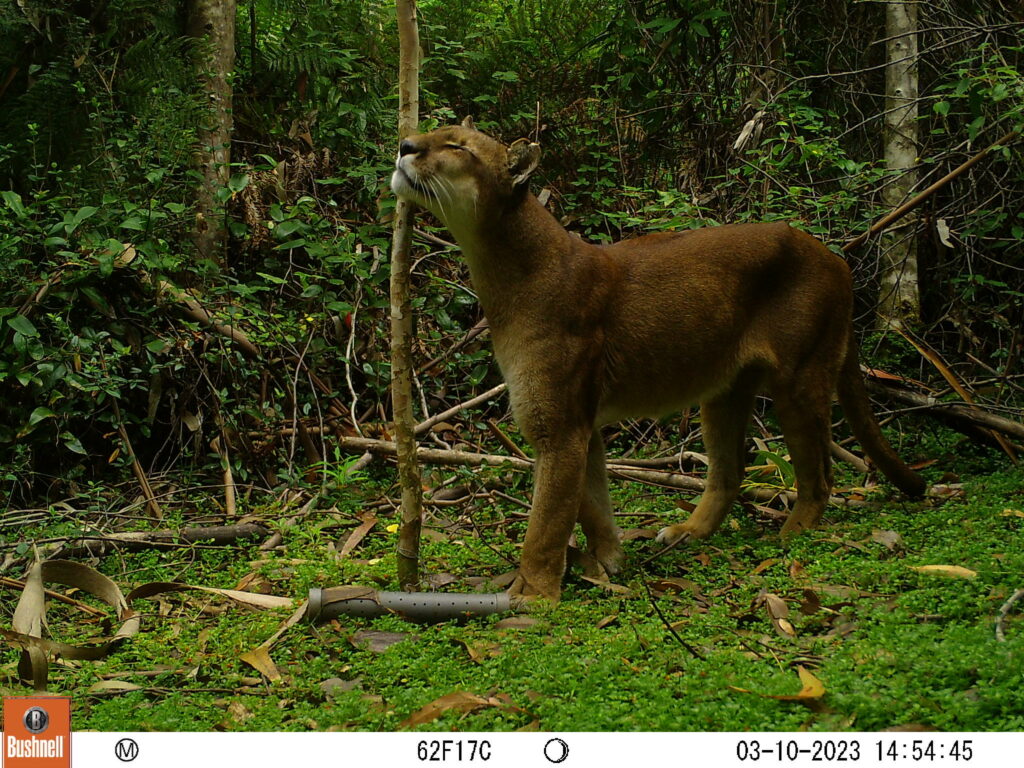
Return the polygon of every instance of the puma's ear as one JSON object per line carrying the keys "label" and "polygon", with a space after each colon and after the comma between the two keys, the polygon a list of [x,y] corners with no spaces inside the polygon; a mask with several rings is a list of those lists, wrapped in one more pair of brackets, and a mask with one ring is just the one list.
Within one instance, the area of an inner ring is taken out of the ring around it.
{"label": "puma's ear", "polygon": [[471,130],[476,130],[476,127],[472,115],[467,115],[461,124],[463,128]]}
{"label": "puma's ear", "polygon": [[508,148],[508,166],[514,186],[518,186],[525,182],[538,165],[540,156],[540,145],[524,139],[518,139]]}

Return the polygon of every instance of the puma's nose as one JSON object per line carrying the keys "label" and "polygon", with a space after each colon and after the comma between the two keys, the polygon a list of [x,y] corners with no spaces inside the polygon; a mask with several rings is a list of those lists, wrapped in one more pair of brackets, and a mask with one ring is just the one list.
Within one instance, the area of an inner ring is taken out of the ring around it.
{"label": "puma's nose", "polygon": [[416,145],[409,139],[405,139],[400,142],[399,153],[400,157],[410,154],[415,154],[417,151]]}

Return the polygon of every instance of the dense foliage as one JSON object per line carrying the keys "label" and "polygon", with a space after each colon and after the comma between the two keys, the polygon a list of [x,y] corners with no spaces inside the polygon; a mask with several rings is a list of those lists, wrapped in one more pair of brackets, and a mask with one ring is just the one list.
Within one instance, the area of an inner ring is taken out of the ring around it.
{"label": "dense foliage", "polygon": [[[28,0],[0,5],[0,461],[7,504],[70,497],[96,482],[126,474],[133,455],[149,473],[195,468],[206,472],[230,461],[238,478],[269,487],[302,479],[324,480],[338,465],[328,434],[387,419],[386,269],[390,199],[385,187],[394,149],[396,34],[391,4],[364,0],[249,0],[238,7],[232,169],[222,194],[231,238],[223,263],[197,259],[190,235],[197,225],[191,160],[208,107],[191,62],[197,43],[186,35],[187,3],[119,0],[96,4]],[[667,0],[658,3],[554,0],[421,0],[423,123],[426,128],[472,113],[481,127],[504,138],[532,135],[547,148],[539,183],[551,191],[551,206],[569,227],[590,238],[611,239],[654,228],[683,228],[730,221],[788,218],[838,247],[882,213],[878,190],[891,178],[880,159],[885,24],[881,4],[780,0],[752,5],[734,0]],[[928,202],[915,233],[924,268],[924,323],[917,331],[963,378],[990,377],[994,388],[980,393],[1005,404],[1018,397],[1024,302],[1024,167],[1018,147],[1005,148]],[[1022,18],[999,3],[945,0],[921,5],[921,164],[928,183],[1024,120]],[[415,274],[420,357],[433,361],[480,318],[455,253],[425,238]],[[422,370],[422,402],[432,411],[467,397],[498,374],[477,340]],[[875,299],[877,248],[853,256],[864,329]],[[245,333],[255,349],[247,351],[182,311],[184,291],[219,321]],[[930,376],[914,354],[896,361],[909,376]]]}

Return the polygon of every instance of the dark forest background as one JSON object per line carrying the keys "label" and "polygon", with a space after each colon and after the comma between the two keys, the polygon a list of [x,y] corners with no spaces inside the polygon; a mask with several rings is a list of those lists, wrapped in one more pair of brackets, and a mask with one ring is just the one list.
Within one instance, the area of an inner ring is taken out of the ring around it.
{"label": "dark forest background", "polygon": [[[0,5],[0,496],[7,508],[66,499],[143,475],[217,484],[225,470],[239,483],[269,488],[327,481],[350,461],[332,440],[334,435],[388,436],[387,263],[393,200],[386,186],[395,151],[397,38],[392,4],[370,0],[171,0],[8,0]],[[420,0],[422,124],[425,129],[473,115],[479,127],[509,142],[524,135],[541,142],[545,153],[533,187],[570,229],[594,240],[737,221],[788,219],[838,249],[909,194],[929,185],[1024,121],[1024,17],[1016,3],[949,0],[917,4],[916,30],[892,34],[889,3],[792,0],[532,1]],[[895,232],[851,253],[866,361],[959,403],[952,380],[988,411],[1020,421],[1024,311],[1024,160],[1012,140],[937,193]],[[466,399],[501,381],[483,336],[464,339],[482,316],[446,233],[424,218],[414,268],[420,418]],[[914,35],[915,117],[902,126],[918,149],[911,168],[894,168],[887,160],[891,39]],[[919,306],[897,318],[901,333],[880,333],[886,266],[909,248],[917,260]],[[649,436],[649,426],[626,425],[619,448]]]}

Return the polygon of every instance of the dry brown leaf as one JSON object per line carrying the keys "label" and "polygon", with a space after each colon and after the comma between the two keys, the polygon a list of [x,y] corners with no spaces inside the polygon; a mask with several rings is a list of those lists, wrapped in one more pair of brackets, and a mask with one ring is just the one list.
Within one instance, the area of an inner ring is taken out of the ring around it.
{"label": "dry brown leaf", "polygon": [[512,570],[494,577],[489,582],[492,588],[497,589],[505,589],[513,583],[518,575],[518,570]]}
{"label": "dry brown leaf", "polygon": [[512,616],[498,621],[494,624],[494,628],[499,630],[512,629],[521,629],[533,627],[539,624],[540,620],[536,618],[528,616]]}
{"label": "dry brown leaf", "polygon": [[369,515],[364,518],[362,523],[349,535],[338,554],[338,559],[342,559],[348,556],[376,524],[378,519],[375,516]]}
{"label": "dry brown leaf", "polygon": [[765,694],[734,686],[729,686],[730,689],[740,692],[749,693],[763,697],[781,701],[810,702],[819,699],[824,696],[826,690],[824,685],[820,680],[804,667],[797,665],[797,672],[802,686],[800,691],[796,694],[788,695],[781,695]]}
{"label": "dry brown leaf", "polygon": [[779,596],[772,593],[763,593],[763,600],[773,627],[780,636],[789,639],[795,638],[797,634],[794,627],[788,619],[789,612],[789,608],[784,599]]}
{"label": "dry brown leaf", "polygon": [[770,617],[774,619],[777,618],[786,618],[789,614],[789,609],[787,604],[784,599],[777,595],[772,593],[764,593],[764,600]]}
{"label": "dry brown leaf", "polygon": [[812,589],[803,589],[803,600],[799,607],[800,613],[804,615],[812,615],[821,609],[821,601],[817,594]]}
{"label": "dry brown leaf", "polygon": [[599,629],[602,629],[614,623],[618,620],[618,614],[612,614],[604,617],[597,622],[595,626]]}
{"label": "dry brown leaf", "polygon": [[964,495],[964,490],[962,484],[940,484],[931,485],[926,492],[926,496],[934,498],[945,499],[957,497]]}
{"label": "dry brown leaf", "polygon": [[[52,560],[34,563],[26,577],[25,585],[12,619],[12,630],[0,630],[0,636],[10,644],[20,648],[19,675],[25,680],[31,680],[36,691],[46,691],[48,671],[48,657],[59,656],[66,660],[100,659],[117,643],[137,633],[141,620],[129,607],[127,601],[115,583],[91,567],[73,561]],[[107,603],[115,609],[122,624],[114,636],[83,646],[74,646],[42,638],[42,632],[46,626],[44,582],[55,582],[90,593]]]}
{"label": "dry brown leaf", "polygon": [[795,560],[790,563],[789,570],[789,577],[795,581],[800,581],[808,579],[808,574],[803,564]]}
{"label": "dry brown leaf", "polygon": [[408,639],[417,639],[408,633],[371,630],[363,630],[355,633],[351,639],[352,644],[359,648],[376,653],[382,653],[394,645]]}
{"label": "dry brown leaf", "polygon": [[489,699],[463,691],[456,691],[438,698],[418,710],[399,724],[398,728],[410,728],[431,722],[449,711],[454,711],[466,713],[482,708],[495,705]]}
{"label": "dry brown leaf", "polygon": [[227,713],[232,721],[239,723],[254,717],[254,713],[239,701],[236,700],[229,703]]}
{"label": "dry brown leaf", "polygon": [[241,660],[253,666],[271,680],[280,680],[280,674],[270,658],[269,651],[285,632],[305,617],[308,606],[308,601],[302,601],[289,618],[279,627],[277,631],[258,646],[240,657]]}
{"label": "dry brown leaf", "polygon": [[862,596],[861,590],[847,585],[819,584],[813,584],[814,588],[820,593],[831,599],[842,601],[852,601]]}
{"label": "dry brown leaf", "polygon": [[261,674],[269,680],[274,681],[281,679],[281,675],[269,654],[269,648],[262,646],[257,647],[240,655],[240,660],[255,668]]}
{"label": "dry brown leaf", "polygon": [[890,530],[873,530],[871,537],[871,541],[884,545],[890,552],[901,552],[904,548],[904,544],[901,536],[898,532]]}
{"label": "dry brown leaf", "polygon": [[700,586],[695,581],[680,577],[667,577],[654,580],[648,585],[657,593],[679,593],[688,592],[698,599],[704,599]]}
{"label": "dry brown leaf", "polygon": [[763,561],[752,570],[751,575],[756,575],[763,572],[779,562],[779,560],[775,558],[770,558]]}
{"label": "dry brown leaf", "polygon": [[615,594],[627,595],[631,595],[632,591],[627,587],[612,582],[606,579],[599,579],[586,576],[581,576],[582,579]]}
{"label": "dry brown leaf", "polygon": [[431,722],[447,712],[454,711],[465,713],[488,707],[492,707],[516,713],[526,713],[526,711],[516,706],[508,694],[498,694],[487,697],[480,696],[463,691],[456,691],[440,697],[426,705],[399,724],[399,728],[409,728]]}
{"label": "dry brown leaf", "polygon": [[444,572],[435,574],[428,574],[425,579],[427,584],[434,590],[438,590],[455,583],[460,579],[453,574]]}
{"label": "dry brown leaf", "polygon": [[336,677],[332,677],[320,683],[319,686],[328,698],[333,698],[341,693],[360,689],[362,684],[362,677],[357,677],[351,680],[347,680]]}
{"label": "dry brown leaf", "polygon": [[116,680],[106,680],[95,683],[88,689],[88,693],[96,695],[102,694],[113,695],[140,690],[144,687],[131,682]]}
{"label": "dry brown leaf", "polygon": [[977,577],[977,572],[973,570],[960,566],[950,565],[925,565],[923,566],[910,566],[910,569],[920,573],[929,574],[934,574],[953,578],[972,579]]}
{"label": "dry brown leaf", "polygon": [[141,586],[132,591],[126,598],[129,603],[138,599],[146,599],[164,593],[186,591],[198,591],[225,597],[242,604],[263,609],[289,608],[295,606],[296,600],[292,598],[227,589],[216,588],[173,582],[153,582]]}
{"label": "dry brown leaf", "polygon": [[470,659],[476,663],[482,663],[487,659],[499,657],[503,652],[501,644],[497,643],[481,642],[473,643],[466,641],[461,641],[463,645],[466,649]]}

